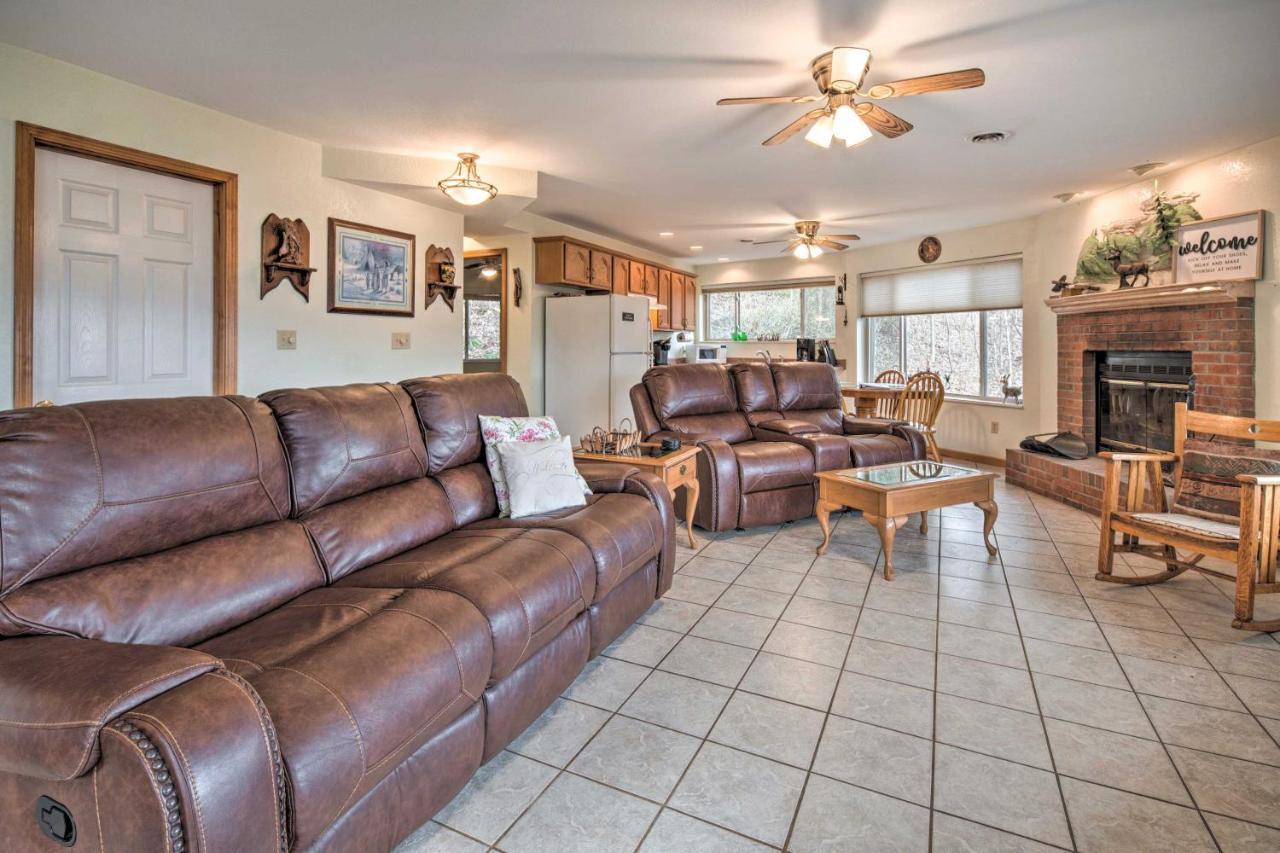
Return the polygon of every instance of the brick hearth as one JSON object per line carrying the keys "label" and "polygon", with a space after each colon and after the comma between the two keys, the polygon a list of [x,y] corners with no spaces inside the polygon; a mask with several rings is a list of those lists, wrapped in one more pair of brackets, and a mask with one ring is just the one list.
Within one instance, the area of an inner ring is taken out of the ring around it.
{"label": "brick hearth", "polygon": [[[1185,305],[1128,311],[1060,314],[1057,323],[1058,351],[1058,430],[1082,435],[1091,448],[1096,445],[1096,354],[1120,351],[1190,351],[1196,384],[1193,407],[1202,411],[1243,416],[1255,414],[1255,310],[1253,298],[1242,298],[1232,304]],[[1006,476],[1009,482],[1092,512],[1100,511],[1103,465],[1096,456],[1078,462],[1015,449],[1006,451]]]}

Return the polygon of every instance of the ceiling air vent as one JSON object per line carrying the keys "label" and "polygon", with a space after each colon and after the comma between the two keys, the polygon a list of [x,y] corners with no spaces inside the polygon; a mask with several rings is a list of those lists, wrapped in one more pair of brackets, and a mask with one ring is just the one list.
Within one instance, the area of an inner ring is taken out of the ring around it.
{"label": "ceiling air vent", "polygon": [[997,144],[1005,142],[1010,138],[1011,133],[1003,131],[990,131],[974,134],[969,137],[969,141],[976,144]]}

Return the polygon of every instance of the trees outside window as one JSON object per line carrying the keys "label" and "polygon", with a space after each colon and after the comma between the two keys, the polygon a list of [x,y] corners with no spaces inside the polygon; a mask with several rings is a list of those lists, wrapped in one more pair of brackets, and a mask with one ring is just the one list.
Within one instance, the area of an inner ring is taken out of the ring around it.
{"label": "trees outside window", "polygon": [[1008,376],[1009,385],[1023,385],[1023,309],[996,310],[872,317],[867,319],[868,376],[873,377],[885,369],[897,369],[909,376],[914,373],[929,370],[941,376],[949,394],[962,397],[1001,399],[1001,377]]}
{"label": "trees outside window", "polygon": [[836,323],[835,284],[771,287],[757,287],[728,290],[707,291],[704,296],[705,338],[712,341],[730,341],[735,328],[744,331],[750,340],[791,340],[799,337],[834,338]]}
{"label": "trees outside window", "polygon": [[465,315],[465,359],[469,361],[485,360],[498,361],[501,357],[500,329],[501,317],[500,300],[488,298],[464,298],[466,308]]}

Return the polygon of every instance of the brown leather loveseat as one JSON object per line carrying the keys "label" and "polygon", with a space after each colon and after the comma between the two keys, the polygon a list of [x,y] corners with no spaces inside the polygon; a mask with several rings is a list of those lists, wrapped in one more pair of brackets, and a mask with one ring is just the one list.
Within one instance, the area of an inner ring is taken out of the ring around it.
{"label": "brown leather loveseat", "polygon": [[697,526],[716,531],[792,521],[814,513],[814,472],[925,458],[924,437],[901,422],[857,418],[843,414],[837,372],[828,364],[793,362],[768,364],[751,362],[727,366],[712,363],[667,365],[650,369],[630,392],[638,427],[650,441],[669,437],[696,443],[704,451],[697,457],[701,496],[694,519]]}
{"label": "brown leather loveseat", "polygon": [[485,374],[271,392],[256,400],[237,396],[101,402],[0,412],[0,832],[8,850],[58,850],[71,834],[78,848],[145,851],[387,850],[451,799],[474,772],[540,714],[595,655],[669,587],[673,566],[673,516],[668,492],[658,479],[623,466],[583,466],[593,492],[587,506],[521,520],[498,518],[476,416],[527,414],[520,388],[504,375]]}

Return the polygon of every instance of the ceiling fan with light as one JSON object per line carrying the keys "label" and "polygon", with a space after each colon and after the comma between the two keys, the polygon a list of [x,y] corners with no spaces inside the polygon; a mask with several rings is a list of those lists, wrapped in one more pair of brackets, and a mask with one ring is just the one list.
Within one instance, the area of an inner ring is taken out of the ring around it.
{"label": "ceiling fan with light", "polygon": [[808,260],[820,256],[824,250],[841,251],[849,247],[837,240],[860,240],[858,234],[818,235],[821,223],[815,220],[802,220],[794,223],[795,235],[791,237],[761,241],[753,241],[753,245],[765,245],[773,243],[787,242],[787,246],[781,251],[785,254],[789,252],[799,259]]}
{"label": "ceiling fan with light", "polygon": [[829,147],[833,138],[843,141],[848,148],[870,139],[872,129],[889,138],[895,138],[912,130],[913,125],[876,103],[854,101],[855,96],[878,100],[941,91],[979,87],[985,83],[985,72],[976,68],[930,75],[873,85],[863,91],[862,85],[871,60],[871,51],[855,47],[837,47],[811,60],[810,69],[821,95],[725,98],[718,101],[717,105],[796,104],[824,101],[823,105],[806,113],[763,142],[766,146],[778,144],[807,129],[806,140],[823,148]]}

